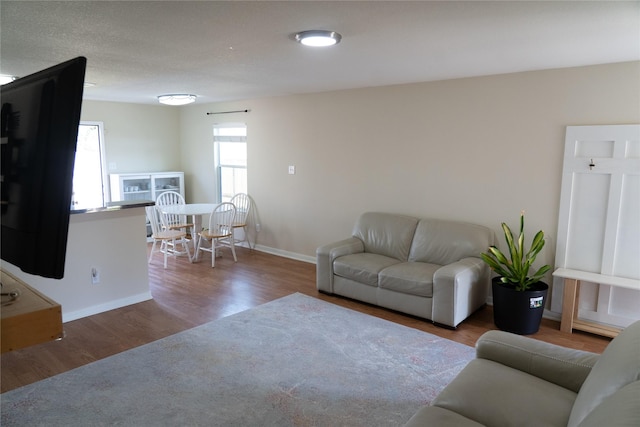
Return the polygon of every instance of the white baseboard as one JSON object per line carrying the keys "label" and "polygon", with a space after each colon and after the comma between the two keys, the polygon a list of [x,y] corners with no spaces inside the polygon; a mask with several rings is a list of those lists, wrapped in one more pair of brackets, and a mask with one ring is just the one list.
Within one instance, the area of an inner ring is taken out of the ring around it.
{"label": "white baseboard", "polygon": [[72,312],[66,313],[63,310],[62,321],[64,323],[107,311],[138,303],[153,299],[150,291],[144,293],[96,305]]}
{"label": "white baseboard", "polygon": [[296,253],[273,248],[257,244],[253,249],[256,250],[274,255],[281,256],[287,258],[305,262],[316,264],[316,258],[309,256]]}

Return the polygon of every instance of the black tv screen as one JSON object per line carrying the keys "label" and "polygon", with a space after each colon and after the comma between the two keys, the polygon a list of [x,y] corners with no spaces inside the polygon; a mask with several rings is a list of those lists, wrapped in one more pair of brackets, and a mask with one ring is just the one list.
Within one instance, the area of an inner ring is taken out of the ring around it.
{"label": "black tv screen", "polygon": [[0,100],[2,104],[1,117],[0,163],[1,167],[0,195],[1,199],[1,258],[25,272],[39,276],[57,279],[63,278],[64,271],[72,194],[72,182],[86,66],[86,58],[79,57],[14,81],[1,87]]}

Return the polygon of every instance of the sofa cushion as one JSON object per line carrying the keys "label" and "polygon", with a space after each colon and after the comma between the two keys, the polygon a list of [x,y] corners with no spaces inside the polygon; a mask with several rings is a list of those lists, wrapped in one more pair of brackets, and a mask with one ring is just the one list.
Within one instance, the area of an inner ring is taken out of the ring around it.
{"label": "sofa cushion", "polygon": [[489,246],[494,243],[493,231],[486,227],[474,224],[434,219],[422,219],[418,223],[408,257],[408,261],[424,262],[443,265],[450,264],[463,258],[472,257],[479,257],[480,253],[486,251]]}
{"label": "sofa cushion", "polygon": [[640,379],[640,320],[627,327],[609,344],[596,363],[587,377],[580,390],[571,414],[568,426],[573,427],[577,426],[586,418],[589,413],[606,399],[624,386]]}
{"label": "sofa cushion", "polygon": [[380,254],[403,261],[407,260],[416,227],[418,222],[418,218],[394,214],[370,212],[361,215],[354,226],[353,235],[363,241],[365,252]]}
{"label": "sofa cushion", "polygon": [[335,258],[333,265],[334,274],[365,284],[376,287],[378,286],[378,275],[380,271],[394,264],[401,263],[397,259],[374,253],[358,253]]}
{"label": "sofa cushion", "polygon": [[550,426],[566,426],[577,393],[534,376],[492,361],[483,359],[473,359],[460,373],[434,400],[432,405],[450,410],[486,426],[502,427],[507,426],[531,427]]}
{"label": "sofa cushion", "polygon": [[379,276],[379,287],[406,294],[428,297],[433,297],[433,279],[435,271],[442,266],[419,262],[407,262],[395,264],[380,271]]}

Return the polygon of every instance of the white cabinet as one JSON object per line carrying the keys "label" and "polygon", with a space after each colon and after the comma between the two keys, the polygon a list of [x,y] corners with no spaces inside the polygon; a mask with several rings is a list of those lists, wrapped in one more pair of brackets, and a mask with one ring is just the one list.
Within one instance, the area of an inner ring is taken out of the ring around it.
{"label": "white cabinet", "polygon": [[184,172],[159,172],[157,173],[142,173],[110,174],[110,180],[111,202],[134,200],[156,200],[159,194],[166,191],[174,191],[178,192],[184,197]]}
{"label": "white cabinet", "polygon": [[[111,203],[122,201],[141,200],[149,200],[156,201],[158,195],[166,191],[174,191],[178,192],[184,197],[184,172],[158,172],[156,173],[138,173],[116,174],[110,174],[110,187]],[[147,234],[148,240],[151,235],[150,225],[147,223]]]}

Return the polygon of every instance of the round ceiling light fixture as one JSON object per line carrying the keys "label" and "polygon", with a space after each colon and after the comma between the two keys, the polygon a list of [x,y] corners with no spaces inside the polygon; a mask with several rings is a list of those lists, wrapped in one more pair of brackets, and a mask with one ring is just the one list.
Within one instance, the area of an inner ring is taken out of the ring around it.
{"label": "round ceiling light fixture", "polygon": [[197,96],[192,94],[164,94],[166,95],[161,95],[157,97],[159,102],[162,104],[176,106],[184,105],[189,104],[195,102]]}
{"label": "round ceiling light fixture", "polygon": [[324,30],[310,30],[304,31],[295,34],[295,40],[300,43],[307,46],[318,47],[325,47],[334,45],[340,42],[342,37],[340,34],[334,31]]}

